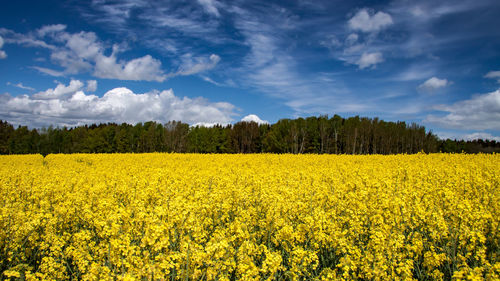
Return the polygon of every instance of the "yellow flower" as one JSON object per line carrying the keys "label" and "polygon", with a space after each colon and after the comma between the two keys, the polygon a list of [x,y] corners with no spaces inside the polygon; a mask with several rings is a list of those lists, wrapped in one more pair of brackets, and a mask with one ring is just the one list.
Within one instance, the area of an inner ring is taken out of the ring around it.
{"label": "yellow flower", "polygon": [[306,280],[440,280],[450,278],[468,280],[497,280],[500,275],[499,251],[500,197],[499,155],[433,154],[373,156],[329,155],[216,155],[151,153],[147,154],[99,154],[0,156],[0,241],[3,251],[0,258],[9,268],[1,273],[3,278],[34,280],[187,280],[274,280],[279,279]]}

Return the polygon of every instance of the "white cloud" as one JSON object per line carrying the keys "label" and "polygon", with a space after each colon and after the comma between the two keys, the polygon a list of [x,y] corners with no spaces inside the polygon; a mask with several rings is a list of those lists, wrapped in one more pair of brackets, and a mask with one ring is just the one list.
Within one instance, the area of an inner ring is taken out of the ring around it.
{"label": "white cloud", "polygon": [[[104,12],[105,12],[105,15],[93,15],[101,17],[97,18],[100,22],[111,24],[121,24],[125,23],[130,16],[131,9],[142,6],[149,3],[146,1],[139,0],[123,1],[119,1],[108,3],[107,1],[97,0],[92,0],[91,5],[95,8]],[[88,17],[92,15],[84,15]]]}
{"label": "white cloud", "polygon": [[[56,64],[64,68],[64,72],[60,72],[64,75],[67,74],[75,74],[92,71],[92,63],[67,50],[56,50],[51,55],[51,60]],[[50,74],[50,72],[46,72],[46,74]]]}
{"label": "white cloud", "polygon": [[428,22],[446,16],[459,13],[468,12],[484,8],[485,6],[490,7],[493,1],[399,1],[392,4],[391,10],[393,14],[402,14],[407,17],[405,20],[412,21],[417,21],[417,25],[423,22]]}
{"label": "white cloud", "polygon": [[2,37],[0,35],[0,59],[5,59],[7,57],[7,53],[6,55],[5,51],[1,50],[2,46],[3,48],[4,41]]}
{"label": "white cloud", "polygon": [[100,58],[96,60],[95,66],[94,77],[123,80],[133,80],[138,81],[142,80],[147,81],[154,81],[163,82],[167,77],[161,69],[161,62],[158,60],[153,58],[149,55],[126,62],[117,62],[116,58],[113,54],[109,57],[99,54]]}
{"label": "white cloud", "polygon": [[89,80],[88,79],[87,84],[86,90],[89,92],[95,92],[97,89],[97,81],[95,80]]}
{"label": "white cloud", "polygon": [[65,48],[52,54],[51,58],[65,68],[67,73],[76,73],[93,69],[93,75],[100,78],[124,80],[145,81],[156,81],[160,82],[164,81],[166,77],[161,68],[161,62],[148,55],[128,61],[118,61],[115,54],[119,52],[119,48],[117,45],[113,46],[113,53],[109,56],[104,55],[104,47],[93,32],[81,32],[76,34],[62,33],[57,37],[65,41]]}
{"label": "white cloud", "polygon": [[[244,56],[241,67],[233,70],[240,75],[236,84],[253,88],[269,96],[283,100],[285,104],[298,113],[307,114],[327,113],[333,110],[340,112],[347,108],[347,103],[351,103],[355,99],[353,95],[349,95],[341,80],[330,77],[326,81],[324,75],[315,74],[311,76],[303,72],[300,67],[300,58],[289,52],[290,47],[288,39],[284,41],[280,33],[290,31],[290,25],[284,25],[283,23],[290,20],[286,12],[284,13],[280,10],[275,11],[275,15],[271,18],[266,14],[255,13],[241,8],[233,8],[233,12],[238,15],[235,19],[235,26],[243,36],[245,45],[249,47],[249,52]],[[339,43],[336,37],[329,37],[333,42],[320,42],[326,46]]]}
{"label": "white cloud", "polygon": [[474,96],[470,99],[457,102],[451,105],[446,105],[436,106],[435,109],[439,111],[448,112],[448,114],[444,116],[428,115],[424,122],[435,124],[443,128],[448,128],[472,130],[500,130],[500,102],[500,90],[498,90],[493,92]]}
{"label": "white cloud", "polygon": [[87,60],[95,60],[99,55],[103,53],[104,47],[97,37],[95,33],[91,32],[83,32],[71,34],[65,32],[57,34],[55,34],[55,39],[64,41],[67,50],[70,51],[79,58]]}
{"label": "white cloud", "polygon": [[455,132],[435,132],[438,137],[443,140],[449,139],[454,140],[464,140],[469,141],[481,139],[484,140],[491,140],[500,141],[500,137],[491,134],[486,132],[475,132],[467,134],[467,133],[463,134]]}
{"label": "white cloud", "polygon": [[180,75],[184,76],[191,75],[202,72],[212,69],[217,65],[220,60],[219,56],[215,54],[210,54],[209,58],[199,57],[194,57],[190,54],[186,54],[181,57],[182,62],[179,70],[175,73],[171,74],[171,76],[175,76]]}
{"label": "white cloud", "polygon": [[154,30],[160,32],[163,30],[174,30],[190,36],[205,39],[209,39],[209,41],[219,41],[222,34],[217,33],[217,26],[220,24],[215,20],[203,20],[202,17],[203,13],[194,13],[192,9],[178,9],[166,7],[155,9],[146,9],[138,16],[142,20]]}
{"label": "white cloud", "polygon": [[417,87],[417,89],[423,91],[427,92],[431,92],[436,90],[447,86],[451,84],[451,82],[446,79],[440,79],[436,77],[432,77]]}
{"label": "white cloud", "polygon": [[463,139],[468,140],[475,140],[479,139],[486,140],[494,140],[498,142],[500,142],[500,137],[498,136],[493,136],[492,134],[483,132],[474,132],[476,133],[466,134],[463,138]]}
{"label": "white cloud", "polygon": [[331,35],[327,35],[325,40],[321,40],[319,43],[323,46],[330,49],[335,49],[339,48],[343,46],[343,44],[337,37],[336,35],[330,34]]}
{"label": "white cloud", "polygon": [[191,127],[202,127],[211,128],[217,125],[225,125],[228,123],[222,124],[215,122],[211,123],[207,122],[198,122],[193,124],[192,123]]}
{"label": "white cloud", "polygon": [[[33,47],[44,47],[51,50],[50,58],[53,63],[62,67],[64,71],[58,71],[43,67],[32,67],[43,73],[54,76],[63,76],[69,74],[76,74],[88,72],[92,73],[95,77],[110,79],[144,81],[154,81],[163,82],[168,76],[162,71],[162,66],[160,61],[148,55],[127,61],[118,59],[116,54],[122,51],[117,44],[113,46],[112,52],[109,56],[105,55],[107,48],[93,32],[88,32],[70,33],[65,31],[66,26],[61,24],[55,25],[44,26],[33,33],[26,35],[18,34],[8,30],[3,29],[2,32],[10,35],[12,42]],[[39,39],[51,40],[54,45],[50,45]]]}
{"label": "white cloud", "polygon": [[260,119],[257,115],[253,114],[249,114],[241,119],[241,121],[246,122],[255,122],[259,124],[269,124],[269,122],[265,120]]}
{"label": "white cloud", "polygon": [[31,68],[35,69],[42,73],[52,76],[56,77],[60,77],[64,76],[64,72],[42,67],[32,66]]}
{"label": "white cloud", "polygon": [[[180,33],[203,40],[214,42],[220,42],[229,39],[219,30],[220,22],[219,20],[221,9],[227,5],[217,0],[186,1],[181,5],[166,5],[161,2],[154,2],[142,0],[106,1],[98,0],[94,0],[91,5],[93,9],[83,16],[94,22],[104,23],[107,29],[119,34],[126,36],[132,34],[141,37],[141,40],[148,41],[152,39],[160,38],[160,42],[166,38],[175,38],[174,33]],[[193,41],[183,42],[180,40],[171,40],[176,44],[176,49],[185,50],[192,47]],[[137,25],[130,22],[131,15],[134,15],[134,22],[138,20],[142,22],[139,26],[147,28],[139,28]],[[207,14],[213,16],[207,18]]]}
{"label": "white cloud", "polygon": [[384,60],[382,54],[379,52],[375,52],[373,53],[363,53],[359,60],[354,64],[357,64],[361,70],[362,69],[372,66],[374,66]]}
{"label": "white cloud", "polygon": [[224,86],[224,85],[220,83],[215,81],[209,77],[205,76],[201,76],[202,79],[207,82],[213,84],[217,86]]}
{"label": "white cloud", "polygon": [[361,9],[348,21],[348,25],[350,29],[355,30],[359,30],[365,32],[377,32],[393,24],[392,17],[388,14],[380,11],[375,14],[371,13],[366,9]]}
{"label": "white cloud", "polygon": [[[125,51],[123,47],[114,44],[110,55],[105,54],[109,49],[97,36],[94,32],[68,33],[64,24],[45,26],[27,35],[17,34],[11,31],[3,29],[2,32],[17,38],[11,42],[36,47],[45,47],[51,50],[50,58],[53,63],[64,69],[59,71],[44,67],[34,66],[33,68],[43,73],[54,76],[65,76],[69,74],[90,73],[99,78],[139,81],[155,81],[162,82],[168,78],[180,75],[184,76],[191,75],[212,69],[220,62],[220,57],[215,54],[205,57],[196,57],[189,53],[180,57],[180,65],[178,71],[167,74],[163,71],[161,61],[148,55],[128,60],[118,59],[118,53]],[[50,45],[39,39],[50,40],[55,45]]]}
{"label": "white cloud", "polygon": [[68,95],[71,95],[80,90],[81,90],[84,85],[81,81],[77,80],[71,80],[69,85],[65,87],[65,85],[60,83],[53,89],[49,89],[45,91],[37,93],[33,95],[33,98],[38,100],[51,99],[58,99],[63,98]]}
{"label": "white cloud", "polygon": [[52,25],[47,25],[37,30],[38,35],[41,37],[43,37],[47,35],[47,34],[51,34],[57,32],[59,32],[65,30],[67,26],[63,24],[56,24]]}
{"label": "white cloud", "polygon": [[345,38],[342,44],[342,48],[335,48],[336,46],[329,46],[331,52],[334,57],[349,64],[358,65],[359,69],[363,69],[371,67],[374,68],[379,63],[385,60],[382,53],[390,49],[383,43],[384,39],[380,37],[378,32],[393,24],[392,17],[388,14],[380,11],[375,13],[371,10],[365,8],[360,10],[348,20],[345,26]]}
{"label": "white cloud", "polygon": [[72,80],[68,86],[60,84],[54,89],[50,89],[32,96],[24,95],[12,97],[6,94],[0,96],[0,119],[6,120],[14,124],[22,124],[37,127],[52,125],[65,126],[73,126],[92,123],[111,122],[119,123],[124,122],[134,124],[138,122],[152,121],[165,122],[172,120],[179,120],[190,124],[201,123],[212,123],[227,124],[231,122],[236,108],[232,104],[224,102],[211,102],[201,97],[197,98],[179,97],[175,96],[172,90],[154,91],[142,94],[137,94],[126,88],[116,88],[109,91],[101,97],[90,94],[86,94],[82,91],[83,83],[77,80]]}
{"label": "white cloud", "polygon": [[10,86],[12,86],[25,90],[34,91],[35,89],[31,87],[27,86],[26,86],[21,83],[14,84],[10,82],[5,83]]}
{"label": "white cloud", "polygon": [[433,76],[435,73],[435,65],[427,63],[416,62],[416,63],[410,64],[407,68],[403,69],[394,75],[391,79],[398,81],[409,81],[422,80],[426,79],[430,76]]}
{"label": "white cloud", "polygon": [[220,4],[215,0],[198,0],[198,3],[203,7],[206,12],[215,16],[219,18],[220,14],[217,7]]}
{"label": "white cloud", "polygon": [[20,34],[8,29],[2,28],[0,28],[0,34],[4,39],[6,43],[16,44],[23,45],[29,47],[45,48],[50,50],[54,50],[56,47],[52,45],[48,44],[42,40],[39,40],[34,34],[30,33],[26,35],[24,34]]}
{"label": "white cloud", "polygon": [[487,78],[496,79],[499,84],[500,82],[500,71],[492,71],[488,72],[484,77]]}
{"label": "white cloud", "polygon": [[345,43],[347,46],[351,46],[355,44],[358,40],[359,37],[358,34],[354,33],[350,34],[349,34],[345,41]]}

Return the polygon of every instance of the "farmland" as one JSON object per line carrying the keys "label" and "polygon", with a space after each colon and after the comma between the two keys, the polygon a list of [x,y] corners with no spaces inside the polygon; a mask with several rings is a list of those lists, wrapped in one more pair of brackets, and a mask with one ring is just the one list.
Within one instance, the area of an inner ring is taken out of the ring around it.
{"label": "farmland", "polygon": [[448,280],[453,279],[492,280],[500,278],[500,155],[434,154],[394,155],[332,155],[220,154],[216,155],[151,153],[147,154],[96,154],[0,156],[0,267],[2,278],[37,280],[334,280]]}

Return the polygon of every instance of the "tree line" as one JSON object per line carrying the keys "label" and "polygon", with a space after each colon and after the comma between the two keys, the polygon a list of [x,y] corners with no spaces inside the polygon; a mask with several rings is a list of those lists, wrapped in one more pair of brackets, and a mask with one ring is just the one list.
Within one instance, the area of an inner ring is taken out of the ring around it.
{"label": "tree line", "polygon": [[194,126],[178,121],[170,121],[164,124],[152,121],[133,125],[125,123],[120,124],[112,123],[87,125],[69,128],[50,127],[39,129],[30,129],[26,126],[18,126],[17,128],[5,121],[0,121],[0,154],[38,154],[46,155],[52,153],[136,153],[159,152],[194,153],[292,153],[296,154],[307,153],[330,154],[389,154],[427,152],[465,152],[469,153],[486,152],[500,152],[500,142],[479,140],[473,141],[440,140],[431,132],[427,132],[425,127],[414,123],[408,124],[404,122],[386,122],[377,118],[355,117],[343,118],[335,114],[333,117],[323,116],[292,119],[282,119],[274,124],[258,124],[254,122],[240,122],[230,125],[217,125],[212,127]]}

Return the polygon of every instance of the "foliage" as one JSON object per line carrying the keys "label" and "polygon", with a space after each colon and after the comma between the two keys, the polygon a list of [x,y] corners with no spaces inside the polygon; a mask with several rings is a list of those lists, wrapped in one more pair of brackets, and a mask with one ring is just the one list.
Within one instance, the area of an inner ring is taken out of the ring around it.
{"label": "foliage", "polygon": [[3,278],[14,280],[357,280],[498,280],[500,276],[500,198],[498,164],[500,160],[498,154],[423,154],[386,156],[241,154],[237,155],[155,154],[96,154],[0,156],[0,273]]}
{"label": "foliage", "polygon": [[135,125],[111,123],[71,128],[57,128],[51,127],[39,130],[21,126],[16,129],[6,122],[0,121],[0,154],[39,154],[46,155],[52,153],[140,153],[151,152],[234,153],[287,153],[300,154],[305,153],[328,154],[395,154],[402,153],[413,154],[423,151],[427,153],[441,152],[452,153],[494,153],[500,153],[500,144],[495,141],[481,140],[470,141],[440,140],[430,132],[426,132],[425,128],[414,123],[408,125],[404,122],[387,122],[374,119],[355,117],[345,119],[335,114],[331,119],[326,116],[291,119],[282,119],[271,125],[252,122],[239,122],[233,125],[207,127],[191,126],[174,120],[165,124],[153,122],[139,123]]}

